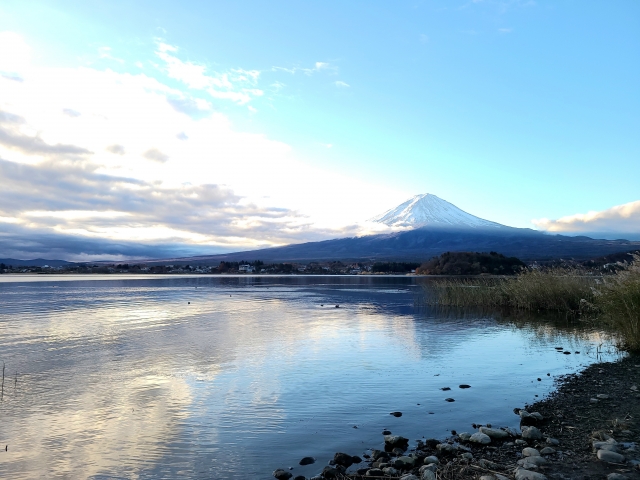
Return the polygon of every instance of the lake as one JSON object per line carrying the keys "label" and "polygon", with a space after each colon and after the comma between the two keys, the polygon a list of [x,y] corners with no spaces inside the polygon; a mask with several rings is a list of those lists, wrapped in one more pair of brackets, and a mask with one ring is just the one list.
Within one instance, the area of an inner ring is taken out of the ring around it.
{"label": "lake", "polygon": [[[619,358],[601,333],[562,319],[501,318],[495,315],[425,307],[421,284],[428,280],[414,277],[320,276],[0,276],[0,360],[5,364],[0,423],[0,452],[0,478],[164,478],[269,479],[274,469],[293,467],[292,474],[310,477],[320,472],[337,450],[356,455],[383,445],[383,428],[412,439],[447,437],[451,429],[472,432],[471,422],[516,427],[520,418],[511,411],[550,393],[555,376],[576,371],[592,362]],[[315,456],[317,463],[302,467],[297,464],[303,456]],[[394,410],[404,413],[399,419],[389,414]],[[557,353],[557,345],[572,353]]]}

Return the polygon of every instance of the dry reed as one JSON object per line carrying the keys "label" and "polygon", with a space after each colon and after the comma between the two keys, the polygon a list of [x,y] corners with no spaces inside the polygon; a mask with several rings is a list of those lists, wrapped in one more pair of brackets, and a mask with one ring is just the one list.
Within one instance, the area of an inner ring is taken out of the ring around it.
{"label": "dry reed", "polygon": [[603,284],[594,289],[594,305],[600,313],[600,317],[611,326],[619,335],[620,346],[628,350],[640,351],[640,255],[636,254],[632,263],[626,269],[604,278]]}
{"label": "dry reed", "polygon": [[438,280],[426,287],[428,303],[444,306],[466,307],[470,306],[511,308],[520,310],[537,311],[578,312],[585,305],[593,303],[594,295],[592,288],[596,285],[597,279],[578,269],[553,269],[545,271],[527,270],[514,277],[498,278],[475,278]]}

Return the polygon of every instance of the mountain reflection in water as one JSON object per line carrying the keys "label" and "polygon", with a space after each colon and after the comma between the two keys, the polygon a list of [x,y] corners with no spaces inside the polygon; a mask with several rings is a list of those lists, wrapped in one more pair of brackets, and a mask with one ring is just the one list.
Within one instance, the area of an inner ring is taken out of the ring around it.
{"label": "mountain reflection in water", "polygon": [[[193,478],[270,478],[274,468],[294,466],[293,473],[312,477],[338,450],[360,455],[366,448],[381,446],[383,427],[412,439],[447,436],[449,430],[470,431],[472,422],[518,426],[512,409],[549,392],[555,375],[571,372],[595,360],[595,346],[607,340],[601,333],[567,320],[496,316],[490,313],[433,309],[421,305],[419,280],[408,277],[201,277],[19,277],[2,276],[0,283],[0,358],[6,365],[0,440],[9,449],[0,456],[0,476],[10,478],[75,477],[96,478],[157,478],[183,475]],[[299,459],[309,455],[318,458],[316,465],[298,466]],[[581,354],[559,355],[555,348],[561,346]],[[615,351],[606,351],[600,359],[616,359]],[[404,412],[399,419],[388,414],[393,411]],[[458,384],[471,384],[471,389],[459,390]],[[446,396],[441,387],[452,387]]]}

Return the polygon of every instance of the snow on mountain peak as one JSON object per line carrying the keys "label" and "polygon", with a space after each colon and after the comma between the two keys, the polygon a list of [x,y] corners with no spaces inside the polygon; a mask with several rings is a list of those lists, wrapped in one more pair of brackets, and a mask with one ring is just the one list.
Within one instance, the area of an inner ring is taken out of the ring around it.
{"label": "snow on mountain peak", "polygon": [[415,196],[398,206],[368,221],[385,224],[390,227],[404,227],[417,228],[433,226],[444,227],[471,228],[500,228],[504,225],[479,218],[464,211],[435,195],[427,193]]}

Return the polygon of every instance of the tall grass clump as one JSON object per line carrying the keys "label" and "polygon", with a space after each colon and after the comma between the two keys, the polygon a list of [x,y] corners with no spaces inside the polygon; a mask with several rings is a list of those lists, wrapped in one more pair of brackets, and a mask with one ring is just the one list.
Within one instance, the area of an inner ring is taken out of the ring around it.
{"label": "tall grass clump", "polygon": [[593,304],[595,279],[579,269],[563,269],[558,268],[546,270],[525,270],[514,277],[496,278],[450,279],[437,281],[427,287],[428,303],[446,306],[506,307],[521,310],[538,311],[578,312],[583,306]]}
{"label": "tall grass clump", "polygon": [[594,289],[594,304],[604,321],[610,324],[619,335],[621,344],[626,350],[640,351],[640,255],[635,254],[633,261],[627,269],[620,271],[613,275],[604,278],[602,284]]}

